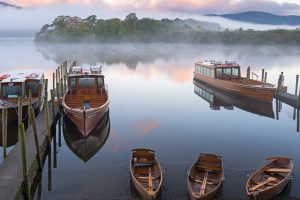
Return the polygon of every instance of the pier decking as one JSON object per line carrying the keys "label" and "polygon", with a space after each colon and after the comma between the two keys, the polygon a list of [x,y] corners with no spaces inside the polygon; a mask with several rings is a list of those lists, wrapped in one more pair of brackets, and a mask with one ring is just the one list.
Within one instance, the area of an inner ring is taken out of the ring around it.
{"label": "pier decking", "polygon": [[279,93],[276,97],[275,95],[275,99],[280,101],[295,108],[298,108],[299,107],[298,102],[299,97],[295,95],[288,93]]}
{"label": "pier decking", "polygon": [[[20,199],[24,199],[23,184],[23,180],[21,160],[21,146],[19,141],[15,146],[10,152],[6,159],[0,164],[0,199],[7,200]],[[26,142],[27,150],[26,148],[29,183],[33,183],[33,180],[36,175],[39,168],[37,157],[37,153],[35,148],[34,133],[31,125],[26,131]],[[43,161],[45,159],[48,148],[48,144],[47,129],[45,125],[45,109],[39,113],[39,114],[36,118],[36,124],[38,136],[40,153]],[[55,122],[58,118],[58,113],[56,108],[55,117],[52,116],[52,112],[49,112],[49,123],[52,130],[55,126]],[[52,110],[52,105],[53,104],[49,103],[49,110]]]}

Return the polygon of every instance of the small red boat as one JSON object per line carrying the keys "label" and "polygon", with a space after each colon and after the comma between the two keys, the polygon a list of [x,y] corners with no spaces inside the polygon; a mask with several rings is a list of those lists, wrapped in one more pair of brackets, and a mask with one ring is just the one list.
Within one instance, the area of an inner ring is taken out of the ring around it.
{"label": "small red boat", "polygon": [[94,128],[95,128],[99,121],[108,110],[109,102],[108,92],[104,83],[104,76],[101,71],[101,66],[92,66],[88,68],[79,66],[73,66],[70,70],[68,81],[68,89],[64,95],[62,104],[64,109],[65,113],[68,117],[77,127],[83,136],[87,137]]}

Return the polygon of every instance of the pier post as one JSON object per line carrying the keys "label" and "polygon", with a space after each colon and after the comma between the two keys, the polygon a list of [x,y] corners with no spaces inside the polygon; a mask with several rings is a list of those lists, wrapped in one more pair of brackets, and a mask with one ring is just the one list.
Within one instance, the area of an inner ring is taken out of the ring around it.
{"label": "pier post", "polygon": [[42,91],[42,84],[39,84],[38,87],[38,92],[39,90],[38,97],[38,107],[40,110],[41,105],[41,101]]}
{"label": "pier post", "polygon": [[48,97],[48,79],[45,79],[45,97]]}
{"label": "pier post", "polygon": [[3,160],[6,159],[7,155],[6,149],[7,147],[7,120],[8,110],[7,108],[3,108],[2,111],[2,139],[3,155]]}
{"label": "pier post", "polygon": [[51,145],[51,135],[50,131],[49,118],[49,113],[48,102],[48,98],[46,98],[45,107],[45,113],[46,127],[47,131],[48,143],[50,147]]}
{"label": "pier post", "polygon": [[64,93],[66,93],[67,87],[66,83],[67,77],[68,76],[64,75]]}
{"label": "pier post", "polygon": [[58,144],[60,148],[61,146],[61,139],[62,125],[61,120],[62,122],[61,117],[60,115],[60,118],[58,119],[59,133],[59,137],[58,135],[59,139],[58,137]]}
{"label": "pier post", "polygon": [[51,191],[52,189],[52,163],[51,148],[51,143],[49,143],[48,150],[48,191]]}
{"label": "pier post", "polygon": [[30,194],[28,174],[27,165],[27,156],[26,152],[25,131],[24,124],[22,123],[21,122],[18,126],[19,139],[21,146],[21,151],[22,167],[23,177],[24,189],[26,198],[30,200],[31,198]]}
{"label": "pier post", "polygon": [[262,69],[262,73],[261,82],[265,81],[264,80],[264,74],[265,72],[264,71],[266,70]]}
{"label": "pier post", "polygon": [[54,122],[55,115],[55,111],[54,102],[55,104],[54,97],[54,90],[50,90],[51,99],[52,109],[52,114],[53,122]]}
{"label": "pier post", "polygon": [[247,78],[250,79],[250,66],[248,66],[247,71]]}
{"label": "pier post", "polygon": [[279,109],[278,100],[276,98],[276,120],[279,120]]}
{"label": "pier post", "polygon": [[32,107],[30,110],[30,123],[32,124],[34,135],[35,144],[36,148],[37,155],[37,159],[39,166],[40,171],[42,171],[42,163],[41,159],[39,146],[38,135],[36,126],[35,117],[34,110]]}
{"label": "pier post", "polygon": [[29,99],[28,102],[28,109],[27,113],[28,117],[28,125],[32,124],[31,123],[30,118],[30,113],[31,115],[30,111],[32,107],[32,91],[30,88],[28,96]]}
{"label": "pier post", "polygon": [[64,94],[63,79],[61,77],[60,82],[60,83],[61,88],[60,93],[62,99]]}
{"label": "pier post", "polygon": [[264,82],[266,83],[267,81],[267,72],[265,72]]}
{"label": "pier post", "polygon": [[55,84],[56,86],[55,81],[55,73],[53,73],[53,83],[52,90],[56,89],[55,88]]}
{"label": "pier post", "polygon": [[18,99],[18,124],[22,123],[22,119],[23,121],[22,116],[22,97],[19,96]]}
{"label": "pier post", "polygon": [[57,166],[57,157],[56,153],[57,151],[56,136],[56,129],[55,132],[53,135],[53,168],[56,168]]}
{"label": "pier post", "polygon": [[279,93],[279,89],[282,85],[282,73],[279,77],[277,86],[276,95],[276,97]]}
{"label": "pier post", "polygon": [[60,99],[60,93],[59,88],[60,90],[59,84],[57,81],[56,86],[56,92],[57,94],[56,95],[58,103],[61,101],[59,101]]}

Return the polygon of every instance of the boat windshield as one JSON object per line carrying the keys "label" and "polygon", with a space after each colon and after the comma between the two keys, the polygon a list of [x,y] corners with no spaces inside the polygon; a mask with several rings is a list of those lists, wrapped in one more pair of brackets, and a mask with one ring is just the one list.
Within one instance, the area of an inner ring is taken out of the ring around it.
{"label": "boat windshield", "polygon": [[239,68],[235,67],[224,67],[222,68],[216,68],[215,73],[216,71],[216,78],[221,79],[234,78],[238,78],[239,76]]}
{"label": "boat windshield", "polygon": [[4,85],[2,88],[2,95],[5,97],[11,98],[21,96],[21,87],[18,85],[8,86],[10,85]]}
{"label": "boat windshield", "polygon": [[78,81],[78,88],[81,89],[86,88],[84,89],[91,88],[95,88],[95,78],[93,78],[81,77],[83,78],[79,78]]}
{"label": "boat windshield", "polygon": [[27,91],[29,92],[30,89],[32,91],[32,95],[34,96],[38,96],[39,92],[39,81],[31,81],[26,83]]}

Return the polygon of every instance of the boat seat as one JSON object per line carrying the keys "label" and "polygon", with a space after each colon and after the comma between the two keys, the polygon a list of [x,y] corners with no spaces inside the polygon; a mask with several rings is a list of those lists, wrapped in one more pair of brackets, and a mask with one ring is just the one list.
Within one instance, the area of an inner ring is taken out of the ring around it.
{"label": "boat seat", "polygon": [[[199,179],[193,179],[190,175],[189,180],[191,181],[199,183],[203,183],[204,180],[202,179],[197,180]],[[214,181],[208,180],[210,181],[207,180],[206,184],[209,185],[215,185],[219,183],[218,181]]]}
{"label": "boat seat", "polygon": [[211,172],[215,172],[217,173],[221,171],[221,165],[217,165],[211,164],[210,163],[198,162],[196,168],[201,171],[203,171],[207,170]]}
{"label": "boat seat", "polygon": [[254,184],[258,184],[254,186],[250,188],[249,187],[249,191],[254,191],[262,187],[267,185],[268,184],[277,180],[277,179],[273,177],[269,177],[269,178],[262,182],[256,183]]}
{"label": "boat seat", "polygon": [[263,170],[266,172],[275,173],[288,173],[292,170],[284,168],[283,168],[271,168]]}

